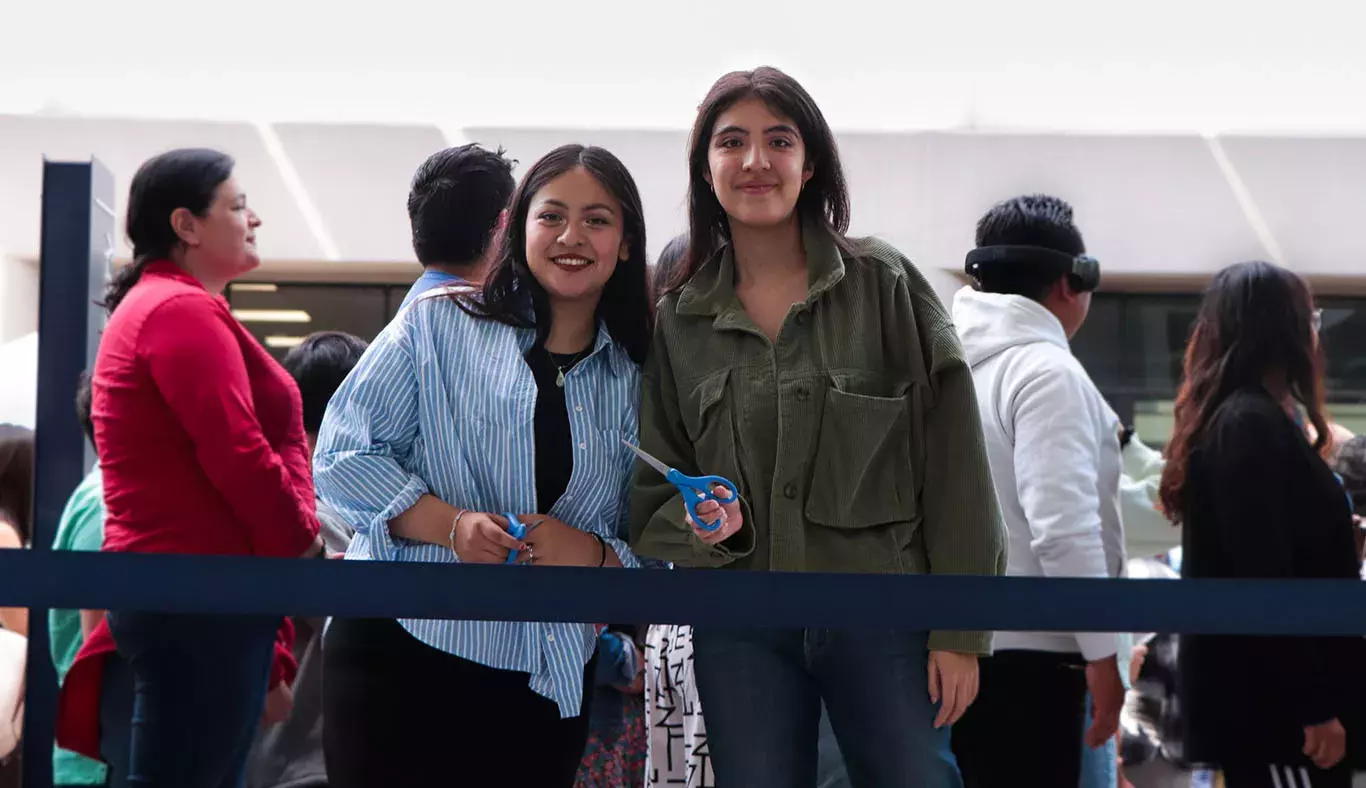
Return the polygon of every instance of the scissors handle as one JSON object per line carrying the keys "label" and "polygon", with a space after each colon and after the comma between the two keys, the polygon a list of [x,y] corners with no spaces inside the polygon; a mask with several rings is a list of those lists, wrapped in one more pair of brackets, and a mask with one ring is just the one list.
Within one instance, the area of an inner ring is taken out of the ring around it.
{"label": "scissors handle", "polygon": [[[721,518],[707,524],[698,514],[695,508],[697,503],[707,500],[715,501],[722,504],[729,504],[738,500],[738,491],[734,484],[725,478],[717,476],[706,476],[694,477],[683,474],[675,469],[671,469],[666,477],[683,495],[686,510],[698,527],[705,531],[714,531],[720,526]],[[715,486],[724,487],[727,494],[719,495],[712,491]]]}
{"label": "scissors handle", "polygon": [[[517,517],[514,513],[508,512],[504,514],[508,522],[508,533],[514,538],[520,540],[524,538],[526,531],[526,527]],[[514,564],[520,551],[514,550],[510,550],[505,564]]]}

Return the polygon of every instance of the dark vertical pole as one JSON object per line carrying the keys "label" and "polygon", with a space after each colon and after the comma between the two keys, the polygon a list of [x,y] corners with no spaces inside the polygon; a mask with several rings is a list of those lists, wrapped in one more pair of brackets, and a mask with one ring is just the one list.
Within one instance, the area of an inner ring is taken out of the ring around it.
{"label": "dark vertical pole", "polygon": [[[94,159],[87,162],[44,162],[41,222],[38,389],[35,440],[35,497],[32,550],[49,551],[65,501],[89,469],[94,457],[74,414],[74,393],[79,374],[92,365],[104,321],[104,311],[94,305],[109,273],[115,238],[113,179],[107,168]],[[28,788],[52,785],[52,758],[57,686],[50,655],[47,609],[31,609],[23,759],[23,783]]]}

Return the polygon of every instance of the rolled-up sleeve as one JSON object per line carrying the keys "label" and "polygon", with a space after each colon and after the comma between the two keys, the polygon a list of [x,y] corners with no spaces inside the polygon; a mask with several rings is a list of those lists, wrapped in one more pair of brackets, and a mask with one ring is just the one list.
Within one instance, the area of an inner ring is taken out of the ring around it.
{"label": "rolled-up sleeve", "polygon": [[[687,521],[687,514],[681,493],[659,473],[642,463],[637,463],[630,498],[630,525],[631,543],[638,555],[691,568],[712,568],[725,566],[754,552],[756,534],[748,504],[741,498],[741,509],[744,522],[739,531],[720,544],[710,545],[698,538]],[[699,475],[693,448],[683,428],[666,345],[661,332],[657,329],[653,347],[643,366],[640,412],[640,447],[667,465],[687,474]]]}
{"label": "rolled-up sleeve", "polygon": [[311,501],[302,499],[285,457],[270,445],[259,422],[246,363],[229,314],[208,297],[195,294],[171,298],[148,315],[138,337],[151,376],[171,412],[193,442],[195,454],[205,474],[247,532],[254,555],[297,558],[307,550],[320,530]]}
{"label": "rolled-up sleeve", "polygon": [[414,505],[429,489],[423,478],[405,469],[419,428],[419,388],[413,350],[402,323],[394,323],[377,338],[330,401],[319,434],[314,456],[314,478],[318,494],[361,534],[367,537],[377,560],[395,560],[394,545],[388,522]]}
{"label": "rolled-up sleeve", "polygon": [[[630,500],[632,488],[632,474],[626,473],[621,475],[621,486],[618,495],[618,516],[613,526],[613,532],[609,535],[603,535],[606,541],[616,553],[624,568],[638,568],[642,565],[628,543],[630,524]],[[639,443],[639,424],[638,413],[634,407],[627,407],[621,434],[627,442],[634,444]],[[633,456],[625,446],[616,446],[616,450]]]}

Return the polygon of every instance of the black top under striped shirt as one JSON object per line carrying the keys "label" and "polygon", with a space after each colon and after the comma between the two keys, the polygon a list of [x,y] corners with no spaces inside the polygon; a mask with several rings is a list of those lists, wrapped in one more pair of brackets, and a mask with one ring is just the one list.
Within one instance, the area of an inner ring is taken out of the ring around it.
{"label": "black top under striped shirt", "polygon": [[542,345],[538,344],[527,351],[525,358],[533,373],[537,388],[534,418],[535,472],[538,512],[546,515],[566,490],[573,470],[572,437],[564,388],[557,383],[561,373],[566,374],[589,354],[589,349],[572,354],[558,354],[549,352]]}

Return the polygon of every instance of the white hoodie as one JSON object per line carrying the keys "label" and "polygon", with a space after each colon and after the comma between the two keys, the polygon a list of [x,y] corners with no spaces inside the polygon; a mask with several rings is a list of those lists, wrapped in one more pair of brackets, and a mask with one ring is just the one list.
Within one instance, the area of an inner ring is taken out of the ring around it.
{"label": "white hoodie", "polygon": [[[1125,573],[1124,537],[1119,505],[1121,459],[1119,420],[1071,352],[1063,326],[1042,304],[1021,296],[982,293],[966,287],[953,297],[952,317],[971,367],[984,430],[990,466],[1007,529],[1009,546],[1007,576],[1118,577]],[[994,641],[995,650],[1019,649],[1077,653],[1092,662],[1118,653],[1117,635],[1104,633],[999,632]]]}

